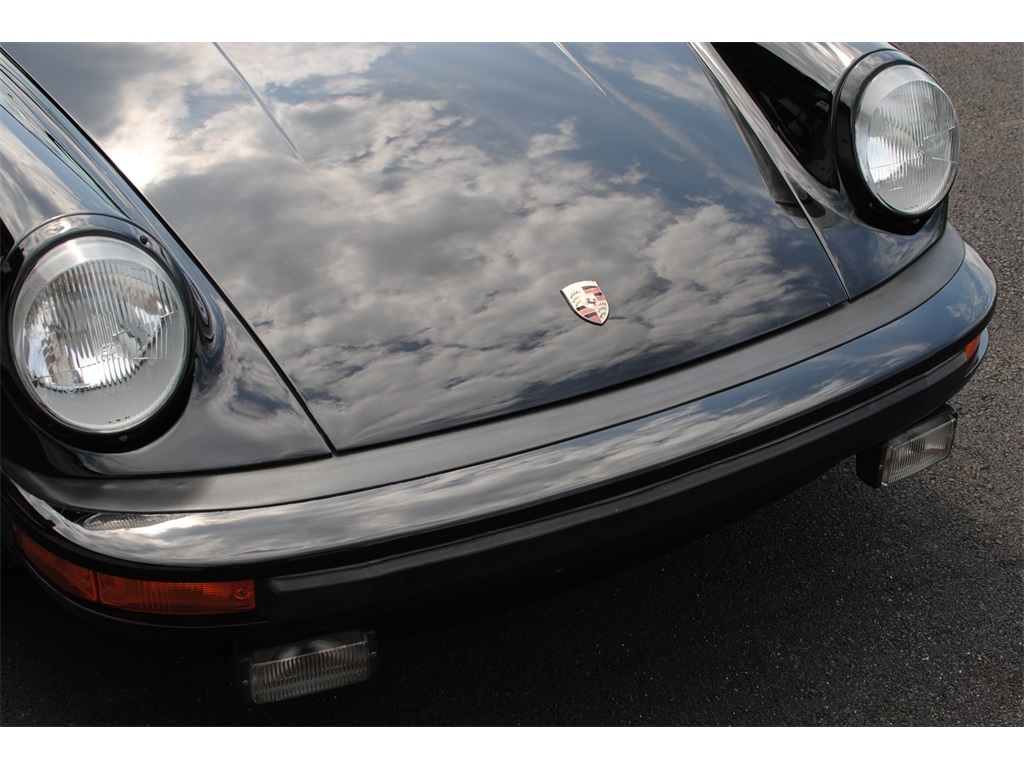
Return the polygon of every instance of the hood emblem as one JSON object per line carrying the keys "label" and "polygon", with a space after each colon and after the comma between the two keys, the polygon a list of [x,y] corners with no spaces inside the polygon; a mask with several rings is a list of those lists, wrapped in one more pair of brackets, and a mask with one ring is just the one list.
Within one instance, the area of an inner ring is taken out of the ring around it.
{"label": "hood emblem", "polygon": [[602,290],[595,281],[582,281],[568,285],[561,289],[561,293],[575,313],[584,320],[599,325],[603,324],[609,315],[609,304]]}

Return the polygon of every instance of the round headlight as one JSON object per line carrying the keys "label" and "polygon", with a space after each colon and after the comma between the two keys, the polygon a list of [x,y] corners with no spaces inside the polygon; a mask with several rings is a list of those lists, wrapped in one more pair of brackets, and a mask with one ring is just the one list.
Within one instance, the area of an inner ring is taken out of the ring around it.
{"label": "round headlight", "polygon": [[66,427],[85,432],[111,434],[131,429],[145,423],[172,397],[186,369],[189,346],[189,320],[185,302],[166,270],[145,250],[120,239],[93,234],[60,242],[41,256],[24,279],[14,304],[10,338],[15,365],[26,390],[44,411]]}
{"label": "round headlight", "polygon": [[910,65],[897,65],[884,68],[865,85],[854,115],[855,152],[861,173],[873,195],[888,209],[904,215],[915,215],[926,212],[940,202],[953,183],[959,158],[959,129],[952,103],[946,94],[924,71]]}

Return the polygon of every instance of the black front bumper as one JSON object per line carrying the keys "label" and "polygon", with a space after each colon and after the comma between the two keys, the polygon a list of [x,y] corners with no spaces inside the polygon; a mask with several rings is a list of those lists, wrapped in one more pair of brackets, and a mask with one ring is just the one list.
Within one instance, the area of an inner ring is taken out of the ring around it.
{"label": "black front bumper", "polygon": [[620,558],[655,535],[682,533],[745,513],[819,476],[840,461],[929,416],[959,390],[979,363],[984,350],[969,361],[961,354],[908,383],[824,420],[737,452],[721,451],[723,457],[713,461],[704,456],[664,467],[603,489],[591,500],[565,500],[563,511],[477,533],[469,531],[461,538],[449,536],[445,542],[345,566],[266,579],[261,597],[262,610],[269,620],[287,621],[332,614],[339,605],[354,615],[372,616],[386,609],[409,609],[436,594],[449,596],[567,567],[604,551]]}

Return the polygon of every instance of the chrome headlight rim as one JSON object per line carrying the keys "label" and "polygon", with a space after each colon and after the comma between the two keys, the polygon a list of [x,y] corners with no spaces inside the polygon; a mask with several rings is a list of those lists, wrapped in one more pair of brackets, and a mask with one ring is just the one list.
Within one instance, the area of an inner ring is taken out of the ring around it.
{"label": "chrome headlight rim", "polygon": [[[2,346],[3,382],[19,411],[53,437],[84,449],[102,452],[118,452],[136,449],[164,433],[179,417],[187,401],[194,373],[197,344],[197,316],[194,291],[168,250],[153,236],[130,221],[101,214],[72,214],[51,219],[22,238],[4,258],[2,264],[2,295],[4,324]],[[142,259],[147,260],[172,289],[179,301],[185,324],[181,368],[173,385],[156,406],[147,410],[144,418],[119,426],[99,430],[78,427],[52,412],[30,391],[20,370],[15,349],[19,330],[15,321],[16,306],[23,287],[37,266],[57,249],[73,241],[107,239],[118,248],[128,246],[136,250]]]}
{"label": "chrome headlight rim", "polygon": [[[929,84],[946,99],[955,122],[955,112],[945,92],[926,69],[919,63],[897,50],[887,50],[872,53],[860,59],[850,68],[840,84],[833,119],[836,155],[844,189],[850,197],[860,218],[870,225],[901,234],[914,233],[936,214],[944,216],[949,192],[955,179],[959,152],[955,150],[952,172],[926,205],[901,209],[877,190],[866,176],[862,162],[862,152],[858,151],[858,134],[857,121],[862,112],[865,97],[874,98],[871,87],[887,70],[902,71],[906,77],[911,70],[919,76],[914,79]],[[891,77],[891,72],[883,80]]]}

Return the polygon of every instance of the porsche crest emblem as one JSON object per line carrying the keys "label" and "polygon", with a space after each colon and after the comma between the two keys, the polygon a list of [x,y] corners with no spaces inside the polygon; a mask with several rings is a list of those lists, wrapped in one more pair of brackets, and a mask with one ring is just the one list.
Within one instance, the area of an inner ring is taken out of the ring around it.
{"label": "porsche crest emblem", "polygon": [[575,313],[584,320],[599,325],[603,324],[609,315],[609,304],[598,284],[594,281],[581,281],[569,285],[561,289],[561,293]]}

